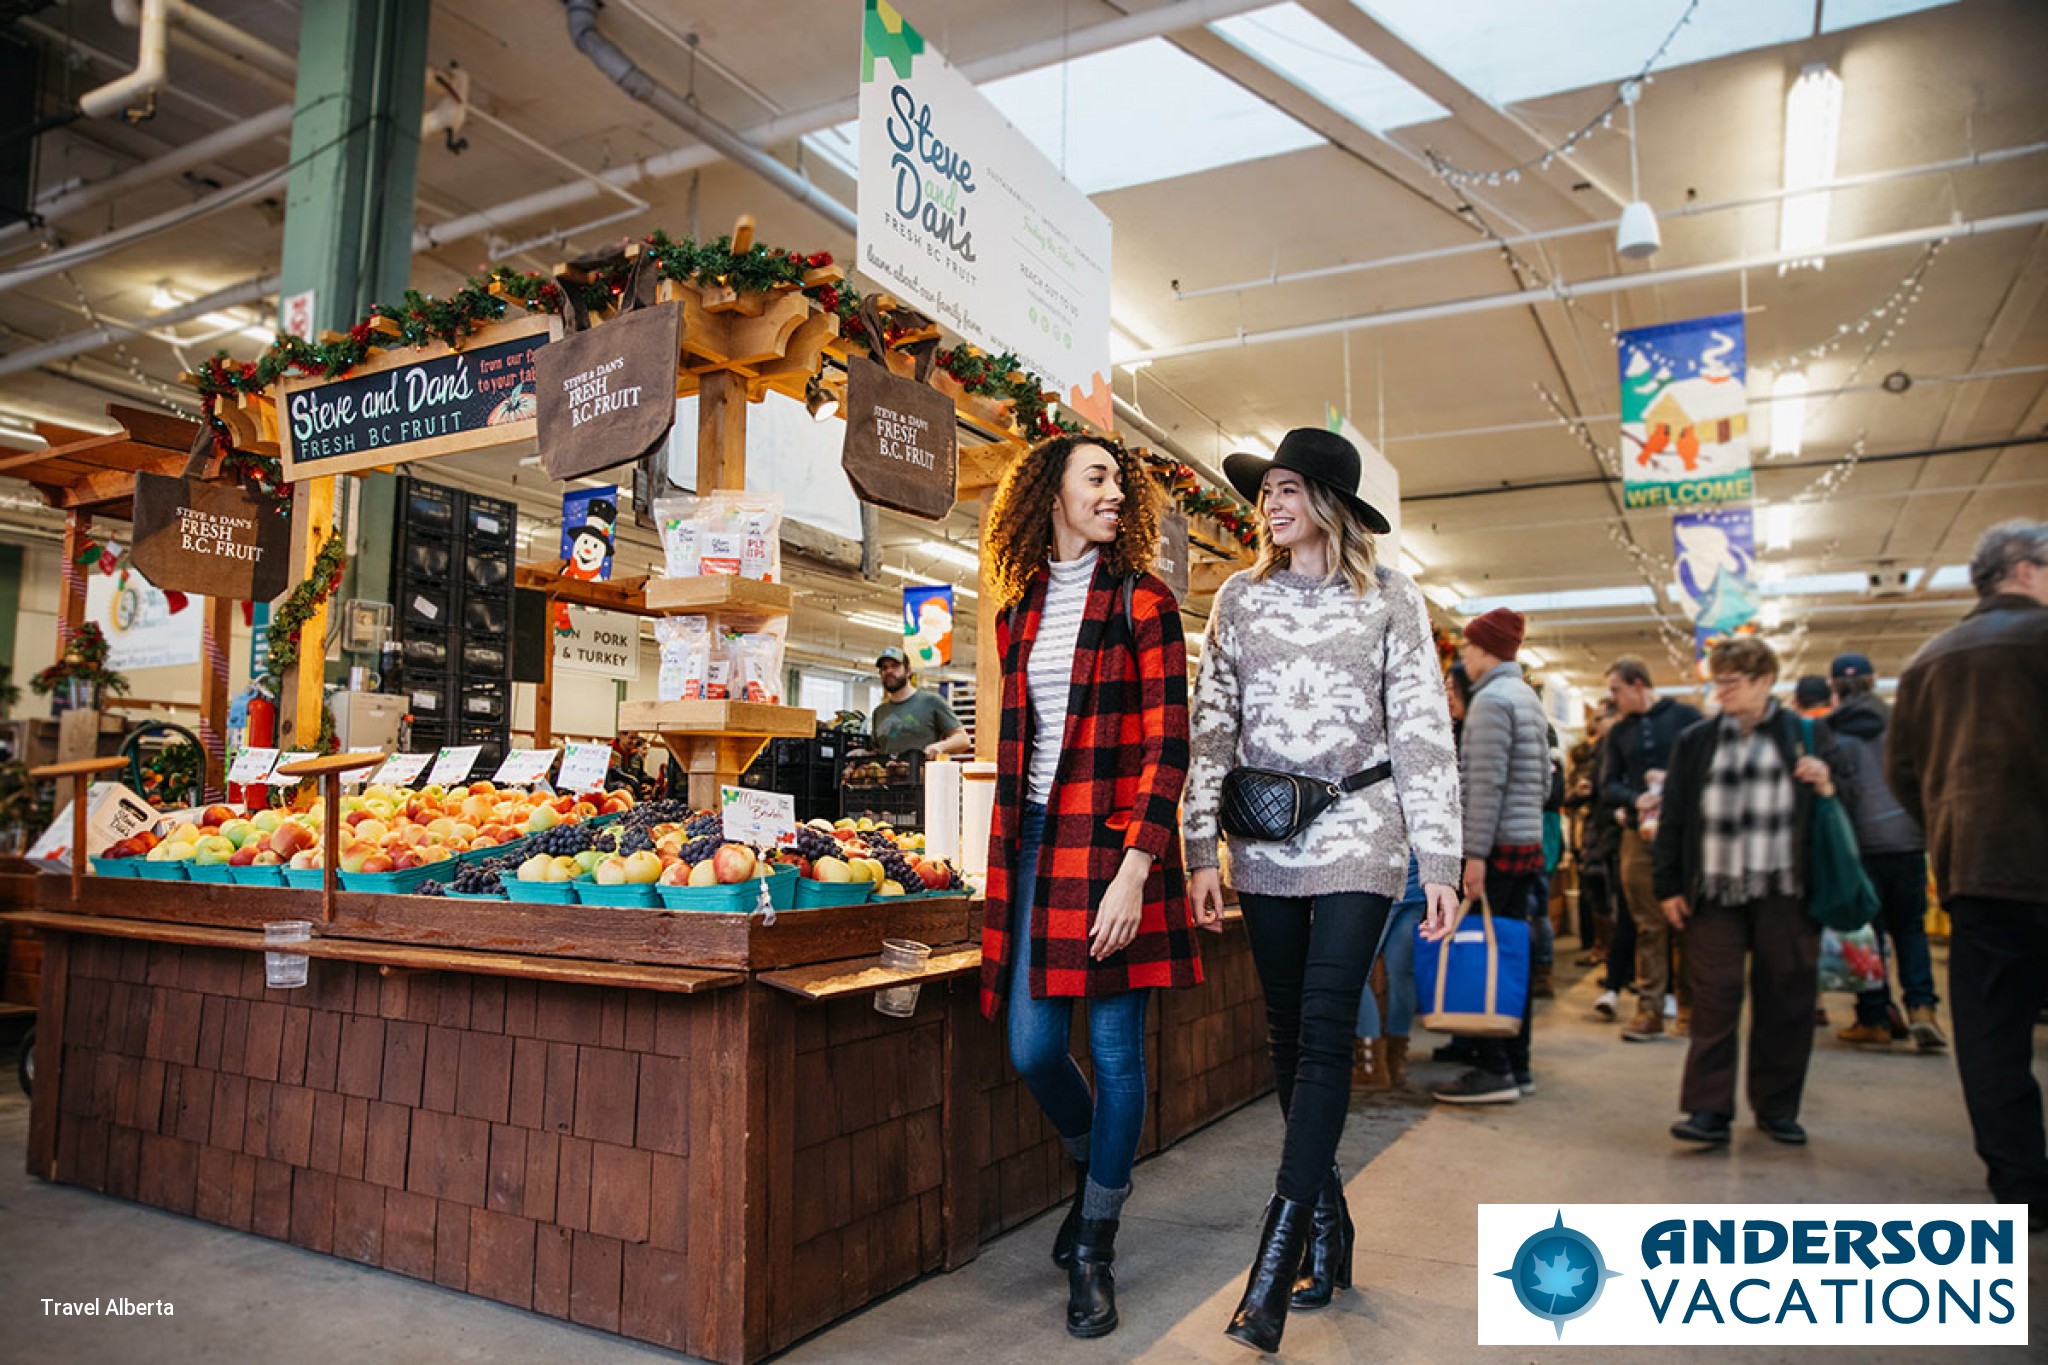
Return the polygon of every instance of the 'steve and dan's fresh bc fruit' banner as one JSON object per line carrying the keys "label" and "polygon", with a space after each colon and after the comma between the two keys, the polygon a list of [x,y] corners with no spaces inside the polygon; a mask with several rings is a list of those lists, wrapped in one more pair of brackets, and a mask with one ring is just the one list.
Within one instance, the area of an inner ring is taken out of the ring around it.
{"label": "'steve and dan's fresh bc fruit' banner", "polygon": [[1105,429],[1113,425],[1109,360],[1111,224],[921,35],[884,0],[867,0],[863,28],[860,99],[859,248],[861,270],[911,305],[937,318],[966,340],[994,353],[1014,352],[1026,368],[1047,378],[1069,407]]}
{"label": "'steve and dan's fresh bc fruit' banner", "polygon": [[482,448],[503,448],[515,456],[534,452],[539,424],[534,355],[561,332],[558,319],[536,316],[483,328],[456,351],[444,345],[385,351],[340,379],[287,379],[280,384],[280,437],[285,476],[293,479],[360,470]]}
{"label": "'steve and dan's fresh bc fruit' banner", "polygon": [[1725,314],[1618,333],[1621,401],[1621,453],[1626,507],[1684,506],[1747,501],[1754,492],[1748,429],[1744,327],[1741,314]]}

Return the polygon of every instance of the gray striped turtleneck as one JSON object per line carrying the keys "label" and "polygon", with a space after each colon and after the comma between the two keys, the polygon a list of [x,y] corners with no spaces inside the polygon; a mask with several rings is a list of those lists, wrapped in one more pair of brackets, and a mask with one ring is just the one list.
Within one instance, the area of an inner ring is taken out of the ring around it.
{"label": "gray striped turtleneck", "polygon": [[1041,805],[1048,805],[1063,740],[1077,641],[1098,556],[1093,546],[1076,561],[1050,561],[1046,597],[1039,626],[1026,663],[1026,682],[1035,722],[1035,740],[1028,776],[1028,800]]}

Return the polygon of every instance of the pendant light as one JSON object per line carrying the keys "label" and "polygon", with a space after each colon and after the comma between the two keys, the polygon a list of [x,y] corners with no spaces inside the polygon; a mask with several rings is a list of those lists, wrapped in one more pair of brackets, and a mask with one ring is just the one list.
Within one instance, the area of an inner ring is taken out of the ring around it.
{"label": "pendant light", "polygon": [[1631,80],[1621,87],[1621,96],[1628,110],[1631,172],[1631,200],[1624,208],[1617,227],[1616,248],[1619,255],[1632,259],[1645,259],[1655,254],[1661,245],[1661,235],[1656,214],[1640,195],[1636,121],[1635,110],[1641,91],[1640,83]]}

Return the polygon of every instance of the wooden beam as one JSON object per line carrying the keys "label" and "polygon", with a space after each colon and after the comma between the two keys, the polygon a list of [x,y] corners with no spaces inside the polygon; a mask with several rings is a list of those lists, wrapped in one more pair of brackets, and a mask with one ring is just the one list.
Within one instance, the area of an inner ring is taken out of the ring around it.
{"label": "wooden beam", "polygon": [[1190,597],[1213,595],[1229,577],[1248,566],[1240,562],[1223,560],[1203,560],[1195,563],[1190,567],[1189,586]]}
{"label": "wooden beam", "polygon": [[697,490],[700,496],[718,490],[741,490],[745,489],[747,400],[744,381],[726,371],[713,371],[701,375],[698,392],[699,412]]}
{"label": "wooden beam", "polygon": [[[1002,661],[998,651],[998,622],[1000,617],[988,573],[989,556],[980,556],[977,568],[976,625],[976,696],[974,737],[976,760],[996,761],[1001,721]],[[977,544],[989,545],[992,500],[983,500]]]}
{"label": "wooden beam", "polygon": [[[324,681],[327,605],[323,603],[306,621],[299,636],[297,660],[284,671],[280,686],[278,746],[288,749],[312,748],[319,734]],[[338,531],[335,522],[336,485],[334,477],[298,480],[293,486],[293,538],[289,575],[294,586],[305,580],[326,541]]]}
{"label": "wooden beam", "polygon": [[63,538],[56,657],[53,662],[61,662],[66,644],[84,622],[86,613],[85,569],[78,561],[89,540],[91,517],[88,512],[73,510],[67,516]]}
{"label": "wooden beam", "polygon": [[237,602],[228,598],[211,598],[206,600],[206,614],[202,637],[201,665],[202,669],[199,734],[204,754],[203,800],[219,800],[224,792],[226,740],[228,724],[233,623]]}

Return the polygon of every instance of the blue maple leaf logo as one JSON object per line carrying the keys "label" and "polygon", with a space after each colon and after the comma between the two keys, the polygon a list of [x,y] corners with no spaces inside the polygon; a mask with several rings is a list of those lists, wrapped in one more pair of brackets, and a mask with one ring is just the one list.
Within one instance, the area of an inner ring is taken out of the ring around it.
{"label": "blue maple leaf logo", "polygon": [[1531,1259],[1532,1271],[1530,1281],[1532,1291],[1550,1296],[1552,1312],[1556,1311],[1560,1300],[1576,1300],[1587,1271],[1585,1267],[1572,1268],[1568,1252],[1560,1249],[1554,1259],[1547,1262],[1539,1256]]}

